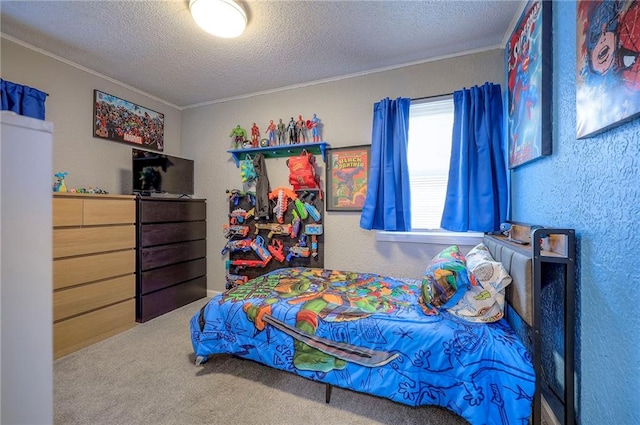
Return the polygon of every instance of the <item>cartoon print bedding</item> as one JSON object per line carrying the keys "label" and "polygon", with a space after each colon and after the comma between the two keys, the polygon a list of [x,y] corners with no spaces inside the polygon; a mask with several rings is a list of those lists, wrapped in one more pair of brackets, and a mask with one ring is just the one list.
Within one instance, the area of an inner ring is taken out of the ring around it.
{"label": "cartoon print bedding", "polygon": [[192,317],[190,326],[193,347],[198,363],[215,354],[226,353],[249,359],[314,380],[386,398],[409,405],[437,405],[445,407],[474,424],[527,424],[531,411],[535,383],[535,376],[529,353],[504,319],[491,324],[469,323],[446,312],[433,316],[425,315],[418,303],[421,281],[388,277],[372,274],[308,268],[286,268],[270,272],[216,296]]}

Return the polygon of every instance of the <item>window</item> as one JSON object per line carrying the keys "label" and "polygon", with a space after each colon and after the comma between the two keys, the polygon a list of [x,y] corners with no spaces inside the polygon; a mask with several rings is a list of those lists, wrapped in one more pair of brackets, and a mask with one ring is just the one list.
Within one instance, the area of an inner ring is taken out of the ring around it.
{"label": "window", "polygon": [[449,170],[454,113],[453,97],[449,95],[420,101],[412,101],[410,108],[408,147],[408,159],[411,189],[411,207],[412,231],[421,231],[439,229],[445,201]]}
{"label": "window", "polygon": [[399,232],[379,231],[376,238],[378,241],[441,244],[455,244],[471,246],[481,242],[483,234],[476,232],[450,232],[440,228],[447,187],[451,151],[454,115],[453,95],[445,95],[418,101],[412,101],[410,108],[408,147],[408,157],[411,191],[411,212],[412,228],[410,232]]}

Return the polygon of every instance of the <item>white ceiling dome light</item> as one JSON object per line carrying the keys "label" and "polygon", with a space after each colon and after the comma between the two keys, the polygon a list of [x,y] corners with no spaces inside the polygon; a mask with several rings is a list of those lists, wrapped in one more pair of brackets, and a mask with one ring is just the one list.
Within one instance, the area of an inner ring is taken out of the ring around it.
{"label": "white ceiling dome light", "polygon": [[193,18],[200,27],[207,32],[213,35],[224,38],[231,38],[239,36],[244,31],[247,22],[247,18],[245,13],[241,6],[232,0],[190,0],[189,7]]}

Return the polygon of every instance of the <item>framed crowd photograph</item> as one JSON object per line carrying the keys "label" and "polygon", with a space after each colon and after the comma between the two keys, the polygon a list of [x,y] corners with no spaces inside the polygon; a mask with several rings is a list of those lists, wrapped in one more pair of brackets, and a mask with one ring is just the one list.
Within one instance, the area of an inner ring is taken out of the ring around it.
{"label": "framed crowd photograph", "polygon": [[137,146],[158,151],[163,151],[164,141],[164,115],[157,112],[111,95],[98,90],[94,90],[93,136],[98,138],[137,145]]}
{"label": "framed crowd photograph", "polygon": [[370,144],[350,147],[327,149],[326,176],[326,211],[362,211],[365,201],[368,182],[371,149]]}
{"label": "framed crowd photograph", "polygon": [[551,0],[529,0],[507,42],[505,50],[505,62],[507,78],[507,132],[509,168],[512,169],[543,156],[551,155],[552,151],[552,28]]}
{"label": "framed crowd photograph", "polygon": [[577,52],[576,111],[576,135],[578,139],[594,136],[640,116],[640,64],[637,47],[640,43],[640,32],[637,28],[640,21],[640,3],[635,1],[589,1],[579,0],[577,4],[576,40]]}

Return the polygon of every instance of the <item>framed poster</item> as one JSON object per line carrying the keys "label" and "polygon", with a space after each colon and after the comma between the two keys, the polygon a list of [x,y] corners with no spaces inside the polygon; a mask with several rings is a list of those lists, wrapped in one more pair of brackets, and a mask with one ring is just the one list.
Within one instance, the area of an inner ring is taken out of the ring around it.
{"label": "framed poster", "polygon": [[551,32],[552,28],[551,1],[529,0],[508,40],[505,50],[505,57],[508,90],[507,97],[507,135],[509,162],[509,168],[511,169],[543,156],[551,155],[552,149],[551,107],[552,83],[552,53]]}
{"label": "framed poster", "polygon": [[364,205],[368,181],[371,145],[362,145],[352,147],[327,149],[326,184],[326,211],[361,211]]}
{"label": "framed poster", "polygon": [[576,138],[584,138],[592,136],[634,119],[640,115],[640,61],[638,60],[640,39],[640,3],[633,1],[589,1],[579,0],[577,8],[576,42],[577,50],[576,110]]}
{"label": "framed poster", "polygon": [[164,139],[164,115],[98,90],[94,90],[93,136],[99,138],[133,144],[144,148],[163,151]]}

